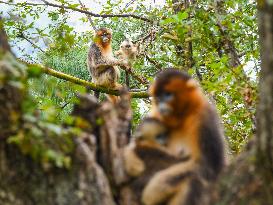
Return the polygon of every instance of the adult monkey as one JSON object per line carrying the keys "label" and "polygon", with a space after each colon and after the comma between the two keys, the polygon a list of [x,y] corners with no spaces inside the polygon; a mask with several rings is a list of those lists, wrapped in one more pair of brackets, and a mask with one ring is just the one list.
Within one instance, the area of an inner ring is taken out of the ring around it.
{"label": "adult monkey", "polygon": [[[126,61],[116,59],[113,55],[111,41],[112,43],[112,33],[110,29],[106,28],[101,28],[96,31],[94,41],[90,47],[88,54],[87,62],[88,68],[92,78],[92,82],[97,85],[102,86],[113,89],[119,89],[123,86],[118,83],[119,75],[120,77],[120,72],[117,66],[121,66],[128,67]],[[117,96],[108,95],[113,102],[117,101]],[[99,92],[95,92],[95,96],[99,99]]]}

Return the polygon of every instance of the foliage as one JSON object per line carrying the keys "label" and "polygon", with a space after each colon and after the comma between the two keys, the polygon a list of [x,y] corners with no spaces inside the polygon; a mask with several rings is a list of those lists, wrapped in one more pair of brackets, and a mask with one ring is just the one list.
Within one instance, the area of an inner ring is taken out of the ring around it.
{"label": "foliage", "polygon": [[[165,5],[157,6],[144,0],[134,1],[130,5],[121,0],[108,0],[101,8],[101,14],[131,13],[154,20],[152,24],[138,19],[114,17],[110,18],[92,18],[96,27],[110,27],[113,31],[113,47],[116,51],[121,41],[128,37],[137,40],[156,30],[153,36],[142,42],[142,53],[133,66],[135,72],[145,77],[152,82],[156,73],[162,68],[173,66],[179,69],[188,71],[198,80],[209,98],[215,103],[222,118],[226,134],[233,152],[238,153],[255,131],[255,123],[257,78],[259,74],[259,57],[257,37],[256,6],[254,1],[240,0],[217,1],[217,5],[211,0],[184,1],[190,3],[181,5],[176,1],[166,0]],[[5,24],[12,44],[15,48],[18,43],[27,39],[45,48],[43,52],[36,48],[41,54],[35,59],[57,70],[88,80],[89,76],[85,65],[86,53],[93,34],[90,26],[89,31],[80,33],[69,23],[71,14],[76,13],[71,10],[28,5],[26,0],[26,3],[10,5],[11,12],[7,16]],[[43,77],[42,79],[30,81],[31,94],[39,102],[45,116],[50,111],[45,109],[49,105],[56,105],[60,123],[67,117],[74,101],[74,94],[79,88],[69,83],[49,77]],[[150,105],[141,100],[133,100],[132,105],[134,112],[134,125],[136,125],[140,118],[145,114],[144,110]],[[72,2],[63,0],[54,2],[58,4],[63,4],[71,8],[80,8],[77,1]],[[48,17],[50,23],[42,29],[34,22]],[[131,88],[145,88],[136,81],[132,79]],[[83,14],[78,22],[88,26],[88,20]],[[26,52],[22,47],[20,51],[28,58],[35,56]],[[124,83],[124,72],[120,81]]]}
{"label": "foliage", "polygon": [[[0,64],[5,65],[5,69],[0,71],[2,95],[6,92],[10,92],[16,96],[22,96],[22,106],[16,110],[11,110],[13,124],[17,126],[13,130],[15,134],[8,137],[7,142],[18,145],[23,153],[30,156],[35,160],[41,163],[44,168],[47,169],[53,166],[70,168],[71,159],[70,155],[74,148],[73,137],[80,136],[81,130],[77,127],[82,127],[82,123],[76,118],[67,115],[61,124],[58,120],[59,110],[55,105],[43,103],[43,107],[37,102],[40,99],[33,97],[33,90],[29,89],[34,87],[30,82],[34,80],[41,82],[41,70],[33,66],[28,68],[18,61],[11,55],[2,56],[0,56]],[[17,102],[10,102],[9,108],[16,107],[11,105],[13,103],[19,103]],[[66,123],[66,128],[62,124]],[[45,101],[48,101],[46,97]]]}

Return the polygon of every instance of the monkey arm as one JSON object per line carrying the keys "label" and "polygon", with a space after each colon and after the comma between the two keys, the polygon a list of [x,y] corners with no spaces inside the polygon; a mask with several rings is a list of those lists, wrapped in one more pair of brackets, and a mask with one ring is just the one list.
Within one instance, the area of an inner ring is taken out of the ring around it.
{"label": "monkey arm", "polygon": [[125,146],[124,153],[124,163],[125,169],[128,175],[135,177],[139,176],[145,169],[145,165],[143,161],[139,158],[135,152],[135,149],[136,147],[134,143],[130,143],[126,148]]}
{"label": "monkey arm", "polygon": [[142,193],[142,202],[146,205],[156,205],[162,203],[182,188],[188,189],[187,183],[189,182],[190,176],[196,168],[196,164],[192,161],[194,160],[190,160],[188,161],[179,163],[161,171],[160,171],[153,176],[144,189]]}
{"label": "monkey arm", "polygon": [[109,66],[125,66],[126,68],[128,67],[128,63],[127,62],[123,60],[119,60],[115,58],[111,58],[113,59],[106,59],[108,60],[103,59],[97,60],[97,62],[95,64],[97,69],[103,69]]}
{"label": "monkey arm", "polygon": [[135,177],[136,177],[142,174],[146,168],[145,163],[142,158],[138,156],[139,152],[145,152],[145,155],[149,155],[152,159],[152,153],[156,153],[158,155],[163,154],[166,158],[167,156],[166,162],[168,158],[172,158],[174,157],[167,149],[156,142],[155,142],[151,140],[144,140],[142,141],[134,141],[124,148],[124,152],[123,153],[125,169],[128,175]]}
{"label": "monkey arm", "polygon": [[122,51],[120,50],[119,50],[115,52],[116,57],[117,56],[121,56],[122,55]]}

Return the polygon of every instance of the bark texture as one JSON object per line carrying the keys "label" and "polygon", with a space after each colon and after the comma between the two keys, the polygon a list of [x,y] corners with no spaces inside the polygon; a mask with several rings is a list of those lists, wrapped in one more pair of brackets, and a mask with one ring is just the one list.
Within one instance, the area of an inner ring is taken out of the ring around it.
{"label": "bark texture", "polygon": [[259,25],[261,52],[261,68],[262,66],[260,81],[260,91],[259,89],[260,97],[260,101],[258,109],[258,149],[257,151],[258,157],[262,165],[269,169],[273,172],[273,105],[273,43],[273,5],[272,1],[258,1],[259,15]]}

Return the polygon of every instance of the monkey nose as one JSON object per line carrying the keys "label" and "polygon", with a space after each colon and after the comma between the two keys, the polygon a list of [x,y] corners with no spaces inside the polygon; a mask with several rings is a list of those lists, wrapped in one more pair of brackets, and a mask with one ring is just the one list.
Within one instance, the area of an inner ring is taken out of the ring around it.
{"label": "monkey nose", "polygon": [[105,37],[104,38],[103,36],[102,41],[105,43],[109,41],[109,38]]}
{"label": "monkey nose", "polygon": [[132,47],[129,45],[124,46],[127,48],[128,48]]}
{"label": "monkey nose", "polygon": [[166,116],[170,114],[171,114],[172,110],[172,108],[166,103],[159,103],[158,107],[158,111],[160,112],[162,116]]}

